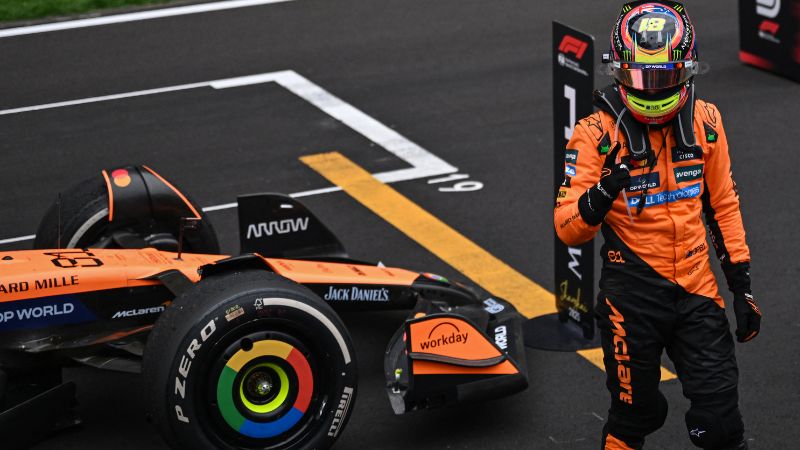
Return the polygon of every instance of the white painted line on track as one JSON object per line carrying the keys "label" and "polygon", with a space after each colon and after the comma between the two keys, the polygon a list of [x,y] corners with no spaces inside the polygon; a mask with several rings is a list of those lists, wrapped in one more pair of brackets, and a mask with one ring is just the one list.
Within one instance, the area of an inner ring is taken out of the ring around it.
{"label": "white painted line on track", "polygon": [[218,11],[294,1],[295,0],[228,0],[201,4],[164,8],[145,11],[104,16],[49,23],[4,29],[0,30],[0,38],[73,29],[145,20],[192,14]]}
{"label": "white painted line on track", "polygon": [[312,104],[325,113],[335,118],[412,166],[409,168],[373,174],[379,180],[385,182],[401,181],[443,175],[456,172],[456,168],[398,133],[380,122],[340,99],[294,71],[286,70],[239,77],[178,85],[152,89],[65,101],[1,110],[0,116],[107,101],[207,87],[223,89],[273,82],[278,84]]}
{"label": "white painted line on track", "polygon": [[129,98],[206,87],[217,89],[226,89],[270,82],[275,82],[312,104],[327,114],[337,119],[368,139],[381,146],[413,167],[376,174],[376,178],[384,182],[400,181],[447,174],[457,172],[456,168],[409,140],[390,128],[330,93],[294,71],[287,70],[232,78],[185,84],[131,92],[1,110],[0,115],[6,115]]}
{"label": "white painted line on track", "polygon": [[228,203],[217,205],[207,207],[203,207],[202,210],[204,212],[210,212],[228,209],[235,208],[239,205],[235,202],[231,202],[233,203]]}
{"label": "white painted line on track", "polygon": [[[312,104],[322,111],[340,121],[352,129],[396,156],[412,167],[373,174],[375,178],[385,183],[390,183],[450,174],[459,170],[375,119],[330,93],[294,71],[288,70],[232,78],[186,84],[124,93],[1,110],[0,116],[108,101],[207,87],[223,89],[273,82],[278,84]],[[324,188],[294,193],[289,195],[296,198],[340,191],[338,186]],[[202,208],[205,213],[237,207],[235,203],[226,203]],[[0,245],[35,239],[35,234],[13,238],[0,239]]]}
{"label": "white painted line on track", "polygon": [[[287,194],[293,198],[305,197],[322,194],[341,191],[342,187],[334,186],[332,187],[324,188],[299,192],[295,193]],[[210,212],[222,210],[235,208],[238,206],[237,202],[227,203],[218,205],[203,207],[202,210],[204,212]]]}
{"label": "white painted line on track", "polygon": [[143,90],[139,91],[95,97],[30,106],[3,110],[0,110],[0,115],[7,115],[64,107],[80,105],[84,104],[122,99],[170,92],[206,87],[210,85],[208,82],[201,82],[154,89]]}
{"label": "white painted line on track", "polygon": [[[330,93],[293,71],[275,72],[275,82],[301,97],[329,115],[335,118],[412,166],[411,168],[373,174],[375,178],[385,183],[442,175],[456,172],[457,168],[449,164],[435,155],[409,140],[390,128]],[[229,83],[226,87],[232,87]]]}
{"label": "white painted line on track", "polygon": [[25,235],[27,236],[23,236],[12,238],[4,239],[0,240],[0,245],[4,244],[8,244],[18,242],[26,241],[35,239],[35,235]]}

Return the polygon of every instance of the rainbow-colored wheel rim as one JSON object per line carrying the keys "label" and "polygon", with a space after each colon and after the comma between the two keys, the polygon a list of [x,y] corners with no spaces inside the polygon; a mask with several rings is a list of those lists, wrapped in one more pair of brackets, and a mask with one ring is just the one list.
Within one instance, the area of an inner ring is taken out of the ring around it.
{"label": "rainbow-colored wheel rim", "polygon": [[[252,343],[252,348],[239,350],[227,361],[217,381],[216,397],[219,410],[225,422],[238,433],[251,438],[261,439],[274,437],[286,432],[299,423],[309,406],[314,388],[314,380],[308,360],[297,348],[285,342],[276,340],[261,340]],[[255,370],[269,370],[278,377],[280,386],[277,393],[266,403],[258,404],[249,401],[244,394],[244,380]],[[267,414],[280,412],[279,416],[260,421],[253,418]],[[294,398],[294,402],[289,408],[287,402]],[[290,379],[296,379],[296,383],[290,383]],[[243,376],[238,376],[244,368]]]}

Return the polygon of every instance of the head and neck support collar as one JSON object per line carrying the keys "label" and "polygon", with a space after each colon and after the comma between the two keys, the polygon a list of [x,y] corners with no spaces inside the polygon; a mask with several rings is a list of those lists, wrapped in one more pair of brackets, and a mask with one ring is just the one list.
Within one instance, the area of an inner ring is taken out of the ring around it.
{"label": "head and neck support collar", "polygon": [[[611,114],[617,124],[622,130],[627,141],[631,157],[635,160],[640,161],[647,160],[649,165],[654,157],[646,125],[638,121],[627,109],[621,98],[619,88],[613,84],[594,92],[594,104],[601,110]],[[678,148],[685,152],[693,150],[697,145],[693,124],[695,96],[693,82],[689,87],[688,98],[686,103],[678,112],[672,122],[673,132]]]}

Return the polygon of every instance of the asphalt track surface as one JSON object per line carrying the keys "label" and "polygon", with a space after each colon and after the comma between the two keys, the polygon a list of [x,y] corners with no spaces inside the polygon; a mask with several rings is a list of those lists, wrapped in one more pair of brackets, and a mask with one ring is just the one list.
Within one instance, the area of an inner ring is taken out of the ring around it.
{"label": "asphalt track surface", "polygon": [[[484,184],[480,191],[444,194],[423,179],[392,184],[397,190],[533,280],[552,290],[552,139],[550,43],[551,20],[558,19],[596,36],[598,57],[620,5],[614,2],[569,1],[344,1],[302,0],[272,5],[0,39],[0,110],[284,70],[293,70]],[[203,206],[233,202],[237,194],[262,191],[300,192],[329,186],[323,178],[297,160],[301,156],[336,149],[372,173],[408,168],[406,163],[279,86],[269,83],[221,90],[197,89],[0,116],[0,239],[33,234],[39,218],[58,190],[105,167],[145,162],[187,190]],[[753,259],[753,290],[765,315],[762,334],[751,343],[737,347],[741,384],[741,404],[752,449],[791,448],[800,440],[800,390],[798,386],[800,322],[796,285],[798,278],[796,223],[799,191],[797,183],[800,85],[740,64],[735,2],[686,2],[699,34],[701,58],[709,63],[712,71],[698,80],[698,95],[717,104],[723,113]],[[522,394],[482,404],[394,416],[383,391],[382,360],[384,346],[405,315],[401,313],[345,315],[356,344],[360,373],[360,393],[350,422],[337,448],[597,448],[608,404],[603,373],[575,354],[527,350],[530,388]],[[66,370],[66,378],[77,381],[84,427],[38,444],[37,449],[154,449],[166,447],[143,417],[138,376],[82,368]],[[457,272],[340,191],[303,200],[340,236],[352,256],[461,278]],[[671,409],[665,426],[648,439],[648,448],[690,449],[682,418],[687,406],[677,381],[661,383]],[[237,252],[235,209],[210,212],[226,252]],[[29,241],[0,245],[0,249],[27,248]]]}

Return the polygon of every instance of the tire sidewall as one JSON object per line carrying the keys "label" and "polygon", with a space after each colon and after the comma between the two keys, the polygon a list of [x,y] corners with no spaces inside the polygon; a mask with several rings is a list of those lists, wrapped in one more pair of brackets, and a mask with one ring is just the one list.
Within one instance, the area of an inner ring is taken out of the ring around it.
{"label": "tire sidewall", "polygon": [[[165,355],[171,362],[163,380],[165,390],[164,419],[179,448],[238,448],[219,437],[219,430],[227,425],[219,421],[214,408],[208,406],[209,385],[215,385],[217,376],[214,367],[218,365],[224,349],[243,336],[256,330],[275,328],[302,343],[310,355],[314,377],[314,391],[311,402],[300,423],[301,434],[294,436],[280,448],[329,448],[345,425],[354,400],[357,382],[353,348],[343,324],[331,308],[302,286],[267,287],[252,282],[237,285],[231,290],[221,289],[216,301],[206,307],[188,309],[178,312],[178,325],[172,338],[176,344],[172,355]],[[190,318],[188,313],[194,312],[189,325],[184,321]],[[214,284],[226,284],[223,277]]]}

